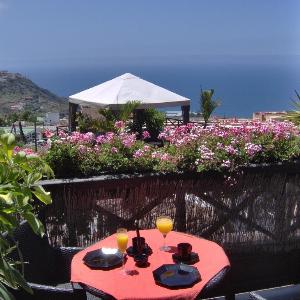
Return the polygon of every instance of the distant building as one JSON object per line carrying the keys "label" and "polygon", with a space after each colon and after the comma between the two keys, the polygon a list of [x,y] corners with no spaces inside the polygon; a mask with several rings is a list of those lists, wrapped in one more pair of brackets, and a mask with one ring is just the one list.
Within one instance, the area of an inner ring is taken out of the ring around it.
{"label": "distant building", "polygon": [[182,115],[182,111],[166,111],[166,116],[169,117],[181,117]]}
{"label": "distant building", "polygon": [[24,103],[21,102],[21,103],[13,105],[10,106],[10,109],[14,111],[19,111],[24,109]]}
{"label": "distant building", "polygon": [[286,111],[283,111],[279,112],[254,112],[253,115],[253,120],[262,121],[283,121],[287,118],[286,117],[287,112]]}
{"label": "distant building", "polygon": [[37,122],[42,123],[44,122],[44,117],[37,117],[36,120],[37,118]]}
{"label": "distant building", "polygon": [[44,121],[46,125],[50,125],[55,126],[53,125],[58,125],[60,121],[59,117],[59,113],[57,112],[47,112],[45,116]]}
{"label": "distant building", "polygon": [[63,118],[61,119],[60,120],[60,121],[59,125],[62,126],[68,126],[68,122],[69,122],[68,118]]}

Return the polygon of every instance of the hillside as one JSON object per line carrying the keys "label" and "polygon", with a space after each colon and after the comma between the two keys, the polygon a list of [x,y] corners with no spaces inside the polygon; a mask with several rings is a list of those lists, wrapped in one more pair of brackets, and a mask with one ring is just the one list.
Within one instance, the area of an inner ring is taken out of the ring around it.
{"label": "hillside", "polygon": [[5,71],[0,71],[0,115],[4,115],[12,112],[28,110],[37,113],[38,115],[42,115],[47,112],[59,112],[63,114],[67,113],[68,102],[66,98],[59,97],[47,90],[40,87],[27,78],[18,73],[12,73]]}

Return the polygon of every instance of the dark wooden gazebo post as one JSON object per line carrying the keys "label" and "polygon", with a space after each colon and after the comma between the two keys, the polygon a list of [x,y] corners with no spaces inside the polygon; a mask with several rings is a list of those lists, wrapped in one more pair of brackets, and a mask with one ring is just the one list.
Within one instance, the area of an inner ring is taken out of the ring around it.
{"label": "dark wooden gazebo post", "polygon": [[142,124],[144,116],[145,109],[135,109],[133,112],[133,121],[135,129],[141,136],[142,133]]}
{"label": "dark wooden gazebo post", "polygon": [[76,113],[78,106],[78,104],[76,104],[69,102],[69,131],[71,132],[76,131]]}
{"label": "dark wooden gazebo post", "polygon": [[190,123],[189,122],[190,106],[191,105],[184,105],[186,106],[181,106],[182,113],[183,123],[184,124]]}

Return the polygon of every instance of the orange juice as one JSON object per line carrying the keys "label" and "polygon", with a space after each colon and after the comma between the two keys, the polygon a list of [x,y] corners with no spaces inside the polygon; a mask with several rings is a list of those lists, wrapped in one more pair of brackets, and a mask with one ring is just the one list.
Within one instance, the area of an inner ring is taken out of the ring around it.
{"label": "orange juice", "polygon": [[159,231],[164,235],[165,235],[170,232],[173,228],[173,221],[169,218],[165,218],[161,217],[163,218],[158,218],[156,221],[156,225]]}
{"label": "orange juice", "polygon": [[128,235],[125,233],[117,233],[117,240],[118,248],[123,254],[126,251],[128,242]]}

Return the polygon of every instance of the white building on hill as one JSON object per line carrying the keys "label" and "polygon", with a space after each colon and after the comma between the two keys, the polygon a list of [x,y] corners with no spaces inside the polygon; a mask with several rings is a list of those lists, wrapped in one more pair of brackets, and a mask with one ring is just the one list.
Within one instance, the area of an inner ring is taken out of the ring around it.
{"label": "white building on hill", "polygon": [[58,125],[60,121],[59,114],[58,112],[50,112],[46,113],[44,120],[45,124],[46,125],[50,125],[55,126],[53,125]]}

